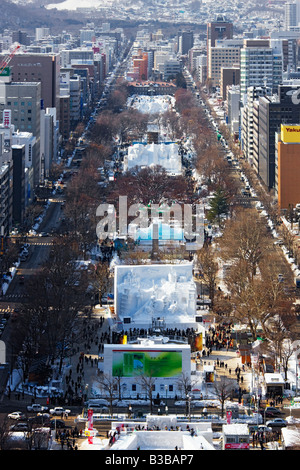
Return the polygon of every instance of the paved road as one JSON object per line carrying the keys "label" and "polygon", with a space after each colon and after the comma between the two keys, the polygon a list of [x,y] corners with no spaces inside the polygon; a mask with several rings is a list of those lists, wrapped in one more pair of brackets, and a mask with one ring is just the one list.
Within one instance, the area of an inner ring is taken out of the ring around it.
{"label": "paved road", "polygon": [[[47,260],[53,244],[51,236],[45,237],[33,236],[35,237],[28,237],[27,242],[29,245],[29,255],[26,261],[21,262],[16,274],[12,280],[5,295],[0,298],[0,315],[2,315],[7,311],[12,311],[20,308],[27,298],[26,285],[28,281],[28,277],[36,273]],[[0,339],[5,343],[6,349],[6,359],[8,366],[0,369],[0,397],[2,393],[7,379],[7,374],[11,368],[11,363],[17,352],[13,350],[13,324],[10,317]],[[48,208],[44,218],[40,226],[40,232],[47,232],[56,231],[60,225],[62,217],[61,197],[53,198]],[[20,277],[24,277],[24,282],[20,283]]]}

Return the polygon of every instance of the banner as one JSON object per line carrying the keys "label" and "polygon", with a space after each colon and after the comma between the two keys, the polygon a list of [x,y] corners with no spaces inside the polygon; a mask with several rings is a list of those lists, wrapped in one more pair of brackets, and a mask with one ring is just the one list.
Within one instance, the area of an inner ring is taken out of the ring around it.
{"label": "banner", "polygon": [[142,350],[126,351],[118,350],[114,350],[113,353],[112,376],[117,377],[134,377],[139,375],[143,375],[155,377],[174,377],[179,376],[182,372],[182,351]]}

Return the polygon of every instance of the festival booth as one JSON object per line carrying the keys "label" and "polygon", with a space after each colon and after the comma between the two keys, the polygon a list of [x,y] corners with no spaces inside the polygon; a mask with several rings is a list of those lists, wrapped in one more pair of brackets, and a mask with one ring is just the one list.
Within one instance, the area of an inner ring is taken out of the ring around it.
{"label": "festival booth", "polygon": [[223,436],[223,450],[249,450],[250,436],[249,430],[247,424],[228,424],[223,426],[222,430]]}

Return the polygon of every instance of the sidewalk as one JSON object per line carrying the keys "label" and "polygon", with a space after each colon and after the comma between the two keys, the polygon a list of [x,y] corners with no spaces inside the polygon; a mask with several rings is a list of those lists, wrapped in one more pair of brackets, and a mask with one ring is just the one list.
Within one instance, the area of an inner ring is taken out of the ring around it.
{"label": "sidewalk", "polygon": [[[101,308],[95,308],[93,316],[93,320],[90,327],[89,321],[87,324],[86,332],[81,342],[77,346],[77,351],[74,355],[70,357],[69,366],[71,371],[71,380],[68,381],[67,375],[64,384],[66,393],[70,384],[74,391],[75,387],[75,384],[77,384],[76,390],[87,398],[89,398],[92,386],[96,379],[99,356],[101,356],[101,335],[108,335],[108,331],[112,323],[110,316],[110,314],[105,307]],[[101,324],[101,316],[105,320]]]}
{"label": "sidewalk", "polygon": [[219,367],[216,363],[216,373],[219,375],[224,375],[237,383],[237,377],[235,371],[237,367],[240,368],[241,373],[240,376],[239,386],[246,392],[250,391],[251,379],[251,370],[247,365],[243,365],[241,359],[236,350],[229,349],[231,350],[222,349],[217,351],[215,349],[209,354],[211,355],[202,358],[201,362],[208,364],[219,361]]}

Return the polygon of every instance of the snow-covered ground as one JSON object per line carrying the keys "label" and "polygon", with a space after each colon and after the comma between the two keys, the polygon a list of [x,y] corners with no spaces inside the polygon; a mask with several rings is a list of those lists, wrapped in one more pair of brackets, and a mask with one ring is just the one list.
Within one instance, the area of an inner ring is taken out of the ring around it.
{"label": "snow-covered ground", "polygon": [[96,8],[106,2],[104,1],[105,2],[98,0],[66,0],[59,3],[57,3],[46,5],[45,8],[50,10],[55,8],[58,10],[75,10],[78,8]]}

